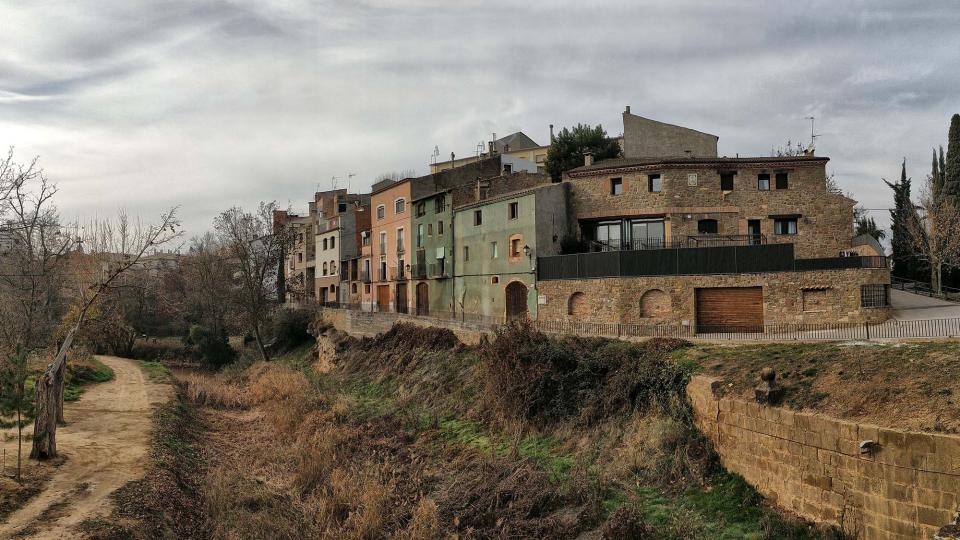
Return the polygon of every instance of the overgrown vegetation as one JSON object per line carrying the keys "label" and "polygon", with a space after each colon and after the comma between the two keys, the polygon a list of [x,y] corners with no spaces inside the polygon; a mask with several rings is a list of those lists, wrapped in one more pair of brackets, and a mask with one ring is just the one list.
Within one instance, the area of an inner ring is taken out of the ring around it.
{"label": "overgrown vegetation", "polygon": [[273,531],[275,537],[365,538],[518,537],[571,538],[590,531],[608,538],[815,538],[818,531],[767,509],[750,486],[720,470],[707,441],[693,428],[683,389],[693,363],[674,361],[684,342],[659,340],[638,344],[579,338],[552,339],[523,326],[510,327],[480,346],[463,346],[449,330],[400,325],[374,339],[355,340],[317,323],[313,332],[323,336],[319,359],[310,348],[298,348],[272,362],[230,368],[215,375],[196,373],[184,376],[185,397],[204,408],[205,454],[211,458],[200,489],[212,535],[218,538],[257,537],[262,530]]}

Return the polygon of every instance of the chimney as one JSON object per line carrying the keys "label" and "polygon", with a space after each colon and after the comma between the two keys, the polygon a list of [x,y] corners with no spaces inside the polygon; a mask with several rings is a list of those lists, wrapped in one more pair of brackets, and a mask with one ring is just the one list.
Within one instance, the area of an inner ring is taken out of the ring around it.
{"label": "chimney", "polygon": [[593,154],[590,152],[585,152],[584,155],[584,166],[591,166],[593,163]]}
{"label": "chimney", "polygon": [[552,124],[549,125],[550,135],[550,139],[549,139],[551,144],[553,143],[555,139],[554,134],[554,125]]}
{"label": "chimney", "polygon": [[629,105],[627,105],[625,109],[625,114],[631,114],[631,110]]}
{"label": "chimney", "polygon": [[489,141],[488,144],[488,155],[493,157],[495,148],[494,145],[494,141]]}

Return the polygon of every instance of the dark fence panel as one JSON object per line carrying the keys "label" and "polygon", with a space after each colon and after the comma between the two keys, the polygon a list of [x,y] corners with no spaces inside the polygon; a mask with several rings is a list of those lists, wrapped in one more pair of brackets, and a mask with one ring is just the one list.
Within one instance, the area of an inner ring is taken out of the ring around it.
{"label": "dark fence panel", "polygon": [[620,258],[622,252],[614,251],[604,252],[578,255],[579,276],[585,278],[612,277],[621,275]]}
{"label": "dark fence panel", "polygon": [[677,270],[677,250],[663,249],[665,250],[625,251],[621,252],[621,269],[622,275],[631,276],[675,275]]}
{"label": "dark fence panel", "polygon": [[736,251],[737,247],[707,247],[703,248],[691,248],[678,250],[677,259],[677,273],[682,275],[703,274],[738,273]]}
{"label": "dark fence panel", "polygon": [[767,244],[758,246],[736,247],[738,273],[750,273],[769,272],[790,271],[794,270],[794,244]]}

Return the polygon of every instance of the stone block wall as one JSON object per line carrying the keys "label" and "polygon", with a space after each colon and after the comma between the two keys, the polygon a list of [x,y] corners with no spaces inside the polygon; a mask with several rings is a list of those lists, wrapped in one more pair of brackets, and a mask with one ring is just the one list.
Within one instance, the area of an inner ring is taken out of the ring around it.
{"label": "stone block wall", "polygon": [[[546,320],[603,323],[648,324],[683,323],[696,324],[695,289],[711,287],[762,287],[765,324],[811,324],[881,322],[889,317],[889,309],[861,308],[860,286],[864,284],[890,284],[889,271],[884,269],[856,269],[752,274],[633,277],[541,281],[536,284],[539,297],[538,318]],[[647,314],[640,308],[646,294],[661,291],[670,296],[670,310],[656,310]],[[568,312],[570,297],[582,292],[577,301],[583,305],[571,316]],[[817,303],[804,305],[804,293],[817,290]]]}
{"label": "stone block wall", "polygon": [[[747,234],[748,220],[759,220],[762,232],[770,243],[795,243],[797,256],[803,258],[834,257],[850,247],[853,236],[853,201],[841,194],[830,192],[826,188],[825,158],[786,158],[780,162],[739,162],[648,164],[610,169],[597,169],[570,173],[571,195],[571,212],[577,221],[625,217],[666,217],[670,233],[668,240],[697,234],[697,222],[701,219],[718,219],[720,234]],[[797,235],[775,235],[773,216],[797,216]],[[721,191],[720,186],[720,171],[736,171],[733,191]],[[656,194],[648,190],[648,174],[661,174],[662,190]],[[788,189],[775,190],[775,173],[781,171],[788,173]],[[759,173],[770,173],[770,191],[760,191],[757,187]],[[619,195],[611,195],[610,178],[622,178],[623,193]]]}
{"label": "stone block wall", "polygon": [[[700,376],[693,379],[687,389],[700,430],[710,438],[726,469],[740,475],[776,505],[808,519],[843,527],[849,531],[858,531],[865,539],[930,539],[944,525],[950,522],[960,506],[960,435],[914,432],[852,422],[810,413],[802,413],[718,395],[723,386],[720,380]],[[866,440],[880,444],[873,454],[860,454],[860,442]]]}

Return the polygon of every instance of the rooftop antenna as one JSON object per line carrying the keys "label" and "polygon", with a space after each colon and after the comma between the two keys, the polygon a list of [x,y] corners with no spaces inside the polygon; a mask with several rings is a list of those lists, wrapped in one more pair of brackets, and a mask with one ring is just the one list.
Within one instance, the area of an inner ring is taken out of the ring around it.
{"label": "rooftop antenna", "polygon": [[431,164],[435,165],[436,164],[439,157],[440,153],[438,145],[434,148],[432,155],[431,153]]}
{"label": "rooftop antenna", "polygon": [[349,194],[350,188],[350,179],[352,179],[355,175],[356,177],[356,173],[348,173],[347,184],[347,191]]}
{"label": "rooftop antenna", "polygon": [[815,123],[815,116],[809,116],[804,118],[811,121],[811,137],[810,148],[815,148],[815,139],[821,135],[816,134],[814,129]]}
{"label": "rooftop antenna", "polygon": [[336,191],[339,179],[339,177],[338,176],[332,176],[331,181],[332,189]]}

